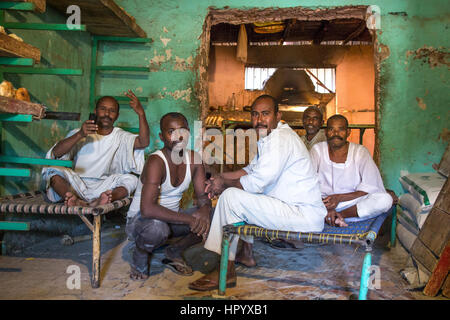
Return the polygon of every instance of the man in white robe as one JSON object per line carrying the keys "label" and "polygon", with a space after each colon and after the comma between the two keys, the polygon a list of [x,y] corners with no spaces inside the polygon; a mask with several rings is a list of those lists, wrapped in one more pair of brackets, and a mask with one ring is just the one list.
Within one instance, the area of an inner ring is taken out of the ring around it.
{"label": "man in white robe", "polygon": [[97,120],[88,120],[84,122],[81,128],[72,130],[65,138],[57,143],[48,151],[46,158],[51,159],[70,160],[74,161],[74,168],[50,167],[42,169],[42,176],[46,182],[47,196],[50,201],[57,202],[64,199],[66,205],[94,206],[108,203],[129,195],[134,192],[139,178],[131,173],[140,174],[144,164],[144,149],[149,145],[149,129],[144,110],[137,97],[129,90],[126,94],[130,99],[130,105],[139,117],[139,134],[135,135],[113,126],[119,115],[119,103],[112,97],[106,96],[98,100],[94,111]]}
{"label": "man in white robe", "polygon": [[328,119],[326,131],[327,141],[315,144],[310,152],[312,161],[319,178],[319,183],[323,201],[328,211],[326,222],[333,226],[347,226],[346,222],[362,220],[374,217],[389,210],[393,203],[393,196],[385,190],[380,173],[369,152],[364,146],[346,141],[350,133],[347,119],[341,115],[334,115]]}
{"label": "man in white robe", "polygon": [[[308,151],[296,133],[286,124],[280,122],[281,116],[275,99],[267,94],[259,97],[253,102],[251,114],[252,124],[259,136],[257,155],[246,168],[237,171],[224,173],[211,178],[207,185],[206,191],[211,197],[220,195],[215,210],[209,233],[204,248],[217,253],[221,254],[222,226],[243,221],[249,224],[254,224],[265,228],[301,232],[317,232],[323,229],[326,210],[322,202],[317,177],[313,169]],[[230,243],[229,260],[227,275],[227,286],[235,286],[236,280],[234,260],[249,266],[255,266],[252,250],[252,237],[240,237],[243,241],[242,251],[237,253],[237,248],[239,236],[234,236]],[[203,291],[218,288],[218,269],[188,285],[190,289]]]}
{"label": "man in white robe", "polygon": [[326,141],[326,136],[324,130],[321,128],[323,124],[323,117],[322,113],[318,107],[312,106],[306,109],[303,114],[303,125],[305,129],[306,134],[300,137],[309,151],[315,144],[321,142]]}

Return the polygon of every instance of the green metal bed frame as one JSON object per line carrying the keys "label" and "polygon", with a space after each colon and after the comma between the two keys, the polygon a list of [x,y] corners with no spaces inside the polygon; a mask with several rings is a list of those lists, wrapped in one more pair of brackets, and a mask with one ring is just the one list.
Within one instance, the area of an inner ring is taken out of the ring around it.
{"label": "green metal bed frame", "polygon": [[395,246],[396,234],[396,206],[394,205],[390,210],[374,218],[363,221],[353,223],[349,223],[349,227],[337,227],[325,226],[324,230],[320,233],[307,233],[265,229],[254,225],[248,225],[243,222],[223,226],[222,251],[220,263],[219,288],[219,296],[225,296],[226,286],[226,276],[227,272],[230,240],[233,235],[244,235],[259,238],[281,239],[288,240],[299,240],[306,243],[352,245],[365,247],[365,255],[363,261],[359,293],[358,300],[366,300],[369,287],[370,270],[372,257],[372,248],[378,232],[386,218],[392,214],[392,219],[390,239],[390,247]]}

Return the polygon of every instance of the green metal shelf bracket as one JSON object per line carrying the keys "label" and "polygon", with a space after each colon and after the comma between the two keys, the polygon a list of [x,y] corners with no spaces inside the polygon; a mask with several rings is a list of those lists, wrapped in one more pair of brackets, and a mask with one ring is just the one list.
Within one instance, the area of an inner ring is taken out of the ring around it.
{"label": "green metal shelf bracket", "polygon": [[[101,96],[96,95],[95,85],[97,72],[102,71],[110,71],[143,72],[150,72],[148,67],[120,66],[97,66],[97,56],[99,44],[100,41],[120,42],[135,43],[152,43],[154,39],[148,38],[141,38],[119,37],[97,36],[93,35],[92,38],[91,61],[90,86],[89,104],[92,111],[95,107],[95,101],[101,97]],[[124,96],[114,96],[115,99],[121,104],[127,103],[130,100]],[[144,102],[148,102],[148,97],[138,97],[139,101]]]}
{"label": "green metal shelf bracket", "polygon": [[33,11],[35,8],[35,4],[33,3],[25,2],[27,3],[9,2],[0,2],[0,9],[14,10],[27,11]]}
{"label": "green metal shelf bracket", "polygon": [[33,63],[33,59],[29,58],[22,58],[4,57],[0,57],[0,65],[5,65],[24,66],[33,66],[34,62]]}
{"label": "green metal shelf bracket", "polygon": [[25,164],[51,166],[60,166],[67,167],[71,168],[73,166],[73,162],[68,160],[47,159],[37,158],[20,157],[14,156],[5,156],[0,155],[0,163],[10,163]]}
{"label": "green metal shelf bracket", "polygon": [[0,114],[0,121],[22,122],[32,122],[32,115],[17,114],[1,113]]}

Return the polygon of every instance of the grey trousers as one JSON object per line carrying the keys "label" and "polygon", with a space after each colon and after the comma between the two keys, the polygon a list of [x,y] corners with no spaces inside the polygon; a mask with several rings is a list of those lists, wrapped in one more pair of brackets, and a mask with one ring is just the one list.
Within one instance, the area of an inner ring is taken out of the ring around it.
{"label": "grey trousers", "polygon": [[[151,253],[165,243],[169,237],[178,237],[187,235],[191,232],[188,224],[174,224],[155,219],[143,218],[139,213],[131,218],[127,218],[126,231],[129,240],[135,242],[135,247],[133,251],[131,266],[139,272],[148,274],[148,266]],[[190,208],[186,210],[179,210],[183,213],[188,214],[193,214],[198,208]]]}

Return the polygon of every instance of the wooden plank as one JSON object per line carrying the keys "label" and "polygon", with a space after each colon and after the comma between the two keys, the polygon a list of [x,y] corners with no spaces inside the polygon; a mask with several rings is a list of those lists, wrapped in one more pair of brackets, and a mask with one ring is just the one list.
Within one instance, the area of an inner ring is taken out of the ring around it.
{"label": "wooden plank", "polygon": [[17,114],[32,115],[34,118],[41,119],[45,116],[45,107],[42,105],[25,101],[0,96],[0,112],[4,113]]}
{"label": "wooden plank", "polygon": [[433,165],[433,169],[434,168],[440,173],[445,176],[448,177],[449,177],[450,173],[450,144],[448,144],[443,156],[439,164],[436,168],[435,167],[435,165]]}
{"label": "wooden plank", "polygon": [[353,39],[357,38],[359,36],[363,33],[366,28],[366,21],[362,21],[358,27],[350,34],[347,36],[343,43],[344,45]]}
{"label": "wooden plank", "polygon": [[35,63],[40,63],[41,53],[39,49],[33,46],[15,39],[7,35],[0,33],[0,56],[12,57],[29,58],[33,59]]}
{"label": "wooden plank", "polygon": [[450,274],[449,274],[446,279],[442,287],[442,293],[445,297],[450,298]]}
{"label": "wooden plank", "polygon": [[147,36],[144,30],[139,27],[136,22],[134,17],[130,16],[125,10],[120,7],[112,0],[47,0],[48,4],[65,15],[66,15],[66,8],[70,5],[76,5],[80,7],[81,13],[81,23],[86,25],[89,32],[95,35],[99,35],[125,37],[133,37],[146,38]]}
{"label": "wooden plank", "polygon": [[449,272],[450,266],[450,242],[448,242],[436,266],[433,271],[431,276],[425,288],[424,289],[423,293],[428,296],[436,296],[439,290],[443,284]]}
{"label": "wooden plank", "polygon": [[446,182],[442,188],[435,202],[434,207],[441,209],[441,210],[450,214],[450,182],[448,177]]}
{"label": "wooden plank", "polygon": [[433,271],[438,261],[438,257],[425,246],[420,240],[421,239],[416,239],[411,248],[411,254],[413,255],[414,259],[420,262],[429,272]]}

